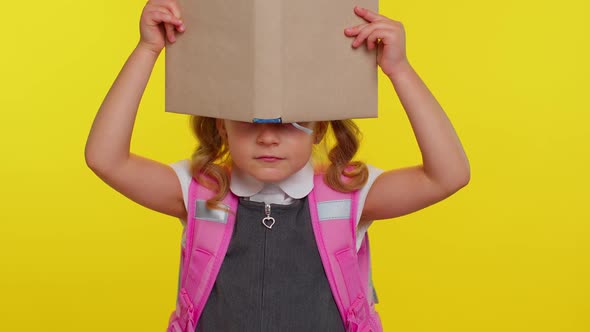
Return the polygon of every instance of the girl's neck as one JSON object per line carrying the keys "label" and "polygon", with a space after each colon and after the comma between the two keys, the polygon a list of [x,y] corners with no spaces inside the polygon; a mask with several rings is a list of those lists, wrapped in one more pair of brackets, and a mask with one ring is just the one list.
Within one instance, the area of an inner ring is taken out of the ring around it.
{"label": "girl's neck", "polygon": [[232,172],[231,176],[230,189],[235,195],[242,197],[249,197],[261,193],[273,192],[279,189],[290,197],[296,199],[304,198],[313,188],[313,180],[314,170],[310,161],[304,167],[287,178],[281,181],[274,183],[267,183],[260,181],[236,167],[232,167]]}

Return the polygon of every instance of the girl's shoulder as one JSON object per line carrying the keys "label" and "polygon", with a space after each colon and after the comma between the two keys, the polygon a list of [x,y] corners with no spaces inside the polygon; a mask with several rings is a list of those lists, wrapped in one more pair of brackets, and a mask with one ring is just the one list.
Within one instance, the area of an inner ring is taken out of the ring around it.
{"label": "girl's shoulder", "polygon": [[[357,250],[360,248],[364,235],[372,222],[370,221],[359,224],[366,198],[371,187],[379,175],[385,171],[372,165],[367,164],[368,172],[368,179],[365,185],[359,190],[357,215],[355,219],[357,227]],[[188,212],[188,192],[193,178],[190,169],[191,164],[189,159],[183,159],[170,164],[168,165],[173,168],[177,175],[182,189],[184,205]],[[186,225],[186,221],[181,219],[182,226]]]}
{"label": "girl's shoulder", "polygon": [[190,159],[183,159],[170,164],[169,164],[173,169],[176,173],[180,183],[183,195],[183,200],[185,204],[185,208],[186,208],[188,212],[188,191],[192,180],[192,176],[190,168],[191,168],[191,163]]}

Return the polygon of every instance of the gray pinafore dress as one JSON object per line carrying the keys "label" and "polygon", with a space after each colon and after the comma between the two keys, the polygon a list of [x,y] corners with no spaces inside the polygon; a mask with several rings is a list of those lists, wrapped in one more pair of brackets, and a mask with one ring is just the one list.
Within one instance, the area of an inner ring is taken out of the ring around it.
{"label": "gray pinafore dress", "polygon": [[313,232],[307,197],[293,201],[290,205],[271,204],[271,215],[276,221],[270,230],[260,222],[265,216],[265,203],[239,199],[236,221],[227,252],[207,302],[197,324],[196,332],[296,332],[306,331],[343,332],[345,329],[324,270]]}

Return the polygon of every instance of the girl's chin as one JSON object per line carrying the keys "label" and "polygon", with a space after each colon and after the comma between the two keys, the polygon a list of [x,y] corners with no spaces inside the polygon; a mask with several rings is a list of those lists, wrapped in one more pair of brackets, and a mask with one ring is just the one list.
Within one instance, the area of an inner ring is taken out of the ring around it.
{"label": "girl's chin", "polygon": [[274,183],[279,182],[285,179],[291,175],[292,174],[287,174],[278,170],[274,169],[265,169],[257,171],[255,174],[249,174],[258,180],[259,181],[267,183]]}

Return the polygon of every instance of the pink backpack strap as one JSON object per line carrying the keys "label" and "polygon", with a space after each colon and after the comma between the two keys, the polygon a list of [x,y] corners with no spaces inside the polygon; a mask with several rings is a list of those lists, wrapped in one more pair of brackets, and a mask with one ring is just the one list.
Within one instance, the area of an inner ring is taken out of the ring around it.
{"label": "pink backpack strap", "polygon": [[230,212],[206,208],[206,201],[215,194],[211,191],[198,183],[193,177],[188,194],[188,210],[186,236],[186,241],[181,258],[179,292],[176,309],[171,315],[167,332],[193,332],[211,291],[228,248],[234,227],[238,201],[237,197],[230,192],[222,202],[229,208]]}
{"label": "pink backpack strap", "polygon": [[378,315],[374,308],[372,289],[369,294],[370,265],[369,260],[368,235],[366,236],[358,253],[356,249],[356,219],[358,204],[358,191],[350,193],[344,193],[336,191],[327,186],[323,179],[323,174],[315,174],[314,179],[314,188],[308,197],[311,213],[313,228],[321,259],[335,300],[346,328],[346,332],[382,331],[381,323]]}

